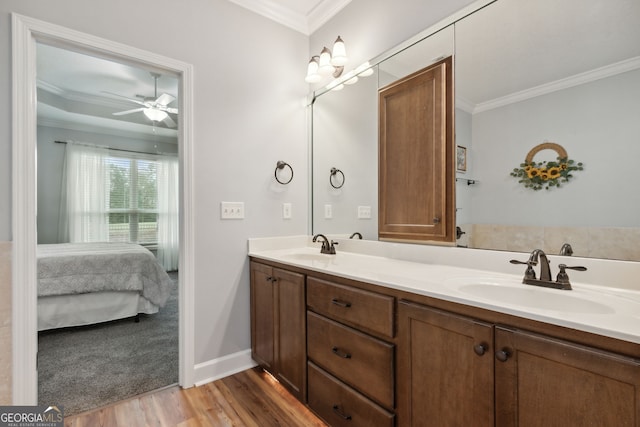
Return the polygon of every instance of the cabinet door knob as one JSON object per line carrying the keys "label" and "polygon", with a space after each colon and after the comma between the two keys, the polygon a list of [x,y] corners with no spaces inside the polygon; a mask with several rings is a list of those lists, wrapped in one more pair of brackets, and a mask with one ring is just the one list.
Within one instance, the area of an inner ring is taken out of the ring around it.
{"label": "cabinet door knob", "polygon": [[338,405],[333,405],[333,411],[344,420],[350,420],[353,418],[349,415],[347,415],[343,413],[340,409]]}
{"label": "cabinet door knob", "polygon": [[340,299],[334,298],[331,300],[332,304],[342,307],[347,308],[351,307],[351,303],[339,300]]}
{"label": "cabinet door knob", "polygon": [[441,220],[440,219],[439,217],[434,217],[433,219],[433,223],[435,224],[439,224]]}
{"label": "cabinet door knob", "polygon": [[332,350],[333,353],[338,356],[342,358],[349,359],[351,358],[351,354],[342,351],[337,347],[333,347]]}
{"label": "cabinet door knob", "polygon": [[485,353],[488,349],[488,345],[485,343],[481,343],[474,346],[474,352],[479,356],[481,356],[485,354]]}
{"label": "cabinet door knob", "polygon": [[506,362],[509,358],[511,355],[508,349],[503,349],[495,353],[496,360],[497,359],[502,362]]}

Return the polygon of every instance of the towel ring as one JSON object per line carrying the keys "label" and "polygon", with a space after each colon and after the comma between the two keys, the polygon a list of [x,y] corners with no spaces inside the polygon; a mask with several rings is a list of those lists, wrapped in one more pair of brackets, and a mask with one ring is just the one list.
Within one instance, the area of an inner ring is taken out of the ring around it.
{"label": "towel ring", "polygon": [[[344,184],[345,182],[345,178],[344,173],[340,170],[334,167],[332,167],[330,171],[330,176],[329,180],[332,187],[337,189],[341,188]],[[337,175],[339,173],[342,177],[342,179],[340,184],[336,186],[333,182],[333,177]]]}
{"label": "towel ring", "polygon": [[[276,170],[275,168],[274,175],[277,182],[283,185],[287,185],[288,184],[292,181],[294,173],[292,167],[287,163],[283,161],[279,160],[277,163]],[[278,177],[278,170],[282,170],[286,167],[287,167],[291,170],[291,175],[289,179],[285,182],[281,181]]]}

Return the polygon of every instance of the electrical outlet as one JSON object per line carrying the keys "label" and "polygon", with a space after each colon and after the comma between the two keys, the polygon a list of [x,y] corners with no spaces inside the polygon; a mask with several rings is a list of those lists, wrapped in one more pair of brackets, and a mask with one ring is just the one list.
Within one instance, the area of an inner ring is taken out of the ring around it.
{"label": "electrical outlet", "polygon": [[358,206],[358,212],[357,210],[358,219],[371,219],[371,206]]}
{"label": "electrical outlet", "polygon": [[327,219],[331,219],[332,217],[332,205],[330,204],[325,204],[324,207],[324,218]]}
{"label": "electrical outlet", "polygon": [[282,206],[282,215],[283,219],[291,219],[292,217],[292,204],[290,203],[283,203]]}
{"label": "electrical outlet", "polygon": [[221,219],[244,219],[244,202],[222,202],[220,207],[221,211],[220,213]]}

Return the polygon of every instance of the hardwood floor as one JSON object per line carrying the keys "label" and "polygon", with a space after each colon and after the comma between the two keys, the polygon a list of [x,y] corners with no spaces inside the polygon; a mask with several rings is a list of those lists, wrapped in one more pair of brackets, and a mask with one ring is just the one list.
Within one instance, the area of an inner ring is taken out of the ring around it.
{"label": "hardwood floor", "polygon": [[65,421],[65,427],[117,427],[177,426],[182,427],[235,426],[261,427],[274,426],[304,426],[326,427],[326,425],[268,374],[258,368],[253,368],[199,387],[185,389],[175,386],[120,402],[106,407],[68,417]]}

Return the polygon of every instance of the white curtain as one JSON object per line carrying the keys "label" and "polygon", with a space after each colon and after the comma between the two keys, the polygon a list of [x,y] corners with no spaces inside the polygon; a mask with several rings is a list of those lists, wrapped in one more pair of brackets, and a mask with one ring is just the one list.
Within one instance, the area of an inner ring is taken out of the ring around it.
{"label": "white curtain", "polygon": [[158,161],[157,169],[158,213],[158,245],[157,258],[166,271],[174,271],[178,269],[179,251],[179,171],[177,158],[171,157],[161,156]]}
{"label": "white curtain", "polygon": [[105,159],[108,155],[108,150],[103,148],[86,146],[69,142],[66,147],[65,161],[63,173],[63,186],[59,228],[59,242],[100,242],[109,240],[108,212],[109,200],[109,179]]}

